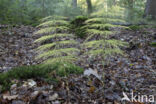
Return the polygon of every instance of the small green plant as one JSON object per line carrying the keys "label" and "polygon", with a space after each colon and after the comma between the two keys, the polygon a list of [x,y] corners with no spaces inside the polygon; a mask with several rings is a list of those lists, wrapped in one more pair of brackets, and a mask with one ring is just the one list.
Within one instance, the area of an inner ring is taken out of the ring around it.
{"label": "small green plant", "polygon": [[70,74],[81,74],[83,71],[83,69],[73,64],[67,63],[60,63],[54,62],[56,63],[44,64],[29,66],[25,66],[13,68],[13,69],[5,73],[1,73],[0,76],[0,85],[2,85],[2,90],[4,90],[9,89],[12,84],[12,80],[15,79],[20,79],[18,80],[27,79],[34,78],[32,79],[40,78],[44,78],[44,79],[49,81],[50,82],[49,78],[50,79],[53,80],[51,81],[55,80],[55,77],[51,75],[51,73],[55,73],[57,77],[58,76],[62,77],[64,76],[68,76]]}
{"label": "small green plant", "polygon": [[[34,33],[36,34],[40,34],[44,35],[42,36],[34,42],[40,43],[43,44],[36,49],[37,53],[39,53],[36,59],[38,59],[36,60],[42,59],[44,64],[48,63],[59,62],[69,62],[73,63],[77,58],[76,56],[78,55],[79,51],[79,49],[74,47],[74,45],[78,45],[78,42],[74,40],[75,36],[73,34],[69,33],[69,28],[67,24],[69,24],[69,22],[64,20],[57,19],[49,20],[49,19],[42,23],[38,26],[42,28],[36,32]],[[83,18],[81,18],[81,21],[83,21]],[[51,18],[53,17],[49,17],[47,18]],[[43,27],[47,26],[46,27],[46,28]],[[53,34],[52,32],[53,30]],[[60,24],[62,25],[59,25]],[[58,31],[59,30],[61,31]]]}
{"label": "small green plant", "polygon": [[[125,21],[121,18],[116,18],[113,16],[109,16],[101,13],[105,12],[103,11],[99,11],[99,13],[95,13],[92,15],[92,18],[86,20],[85,22],[86,26],[83,26],[87,28],[86,30],[86,34],[87,36],[85,41],[82,46],[83,47],[88,50],[84,54],[84,55],[88,55],[92,56],[89,58],[97,58],[95,57],[100,56],[102,58],[102,62],[107,61],[108,64],[109,62],[107,59],[108,57],[111,57],[115,55],[124,55],[124,52],[119,48],[127,45],[127,43],[125,42],[123,42],[119,40],[108,39],[110,38],[108,37],[116,32],[110,30],[115,27],[121,27],[125,28],[125,27],[118,25],[114,25],[114,23],[125,23]],[[98,14],[100,13],[101,15],[99,16]]]}

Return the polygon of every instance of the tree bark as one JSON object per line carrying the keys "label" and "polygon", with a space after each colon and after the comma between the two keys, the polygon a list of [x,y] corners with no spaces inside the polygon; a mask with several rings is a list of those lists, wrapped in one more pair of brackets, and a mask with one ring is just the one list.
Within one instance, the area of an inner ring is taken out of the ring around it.
{"label": "tree bark", "polygon": [[156,0],[147,0],[146,5],[145,12],[145,16],[147,16],[145,17],[150,16],[154,19],[156,19]]}
{"label": "tree bark", "polygon": [[92,4],[91,0],[86,0],[88,12],[88,14],[91,14],[93,11]]}
{"label": "tree bark", "polygon": [[114,6],[117,5],[117,1],[115,0],[113,0],[113,4]]}
{"label": "tree bark", "polygon": [[72,4],[73,8],[77,8],[77,0],[72,0]]}
{"label": "tree bark", "polygon": [[117,2],[116,0],[112,0],[108,2],[111,2],[109,3],[111,4],[107,5],[111,7],[116,6]]}
{"label": "tree bark", "polygon": [[134,0],[128,0],[128,19],[131,21],[133,18],[133,11],[134,7],[133,9],[134,4]]}
{"label": "tree bark", "polygon": [[46,15],[45,6],[45,0],[42,0],[42,13],[44,17]]}

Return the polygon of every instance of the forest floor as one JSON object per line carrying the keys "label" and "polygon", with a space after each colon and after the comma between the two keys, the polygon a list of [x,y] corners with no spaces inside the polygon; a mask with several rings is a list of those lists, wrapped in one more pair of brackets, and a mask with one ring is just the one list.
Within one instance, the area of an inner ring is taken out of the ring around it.
{"label": "forest floor", "polygon": [[36,48],[36,44],[33,43],[35,38],[32,34],[35,30],[33,27],[27,26],[8,27],[6,25],[6,27],[2,27],[0,30],[0,72],[7,71],[13,67],[25,65],[29,65],[36,64],[34,60],[34,56],[35,54],[33,50],[34,49]]}
{"label": "forest floor", "polygon": [[[20,81],[20,85],[14,84],[11,86],[11,90],[3,93],[0,92],[0,104],[29,104],[47,104],[100,104],[146,104],[141,102],[141,100],[138,102],[134,101],[128,102],[120,102],[123,96],[123,92],[129,96],[130,98],[133,91],[139,100],[140,95],[147,95],[149,99],[151,94],[156,97],[156,48],[149,45],[150,42],[156,40],[156,28],[146,28],[134,31],[130,30],[117,30],[120,31],[111,38],[125,41],[129,43],[130,47],[123,49],[126,55],[122,57],[115,57],[111,59],[109,64],[103,68],[101,68],[101,65],[96,63],[88,63],[88,68],[86,68],[83,75],[72,75],[67,78],[62,78],[58,85],[51,85],[43,82],[39,80],[31,79]],[[38,46],[32,42],[36,39],[32,34],[35,30],[34,28],[27,26],[21,26],[19,27],[15,27],[11,29],[0,29],[0,72],[6,71],[16,66],[29,65],[36,64],[36,61],[34,61],[35,52],[33,50]],[[15,80],[15,82],[19,82],[19,80]],[[148,102],[148,104],[153,104]]]}

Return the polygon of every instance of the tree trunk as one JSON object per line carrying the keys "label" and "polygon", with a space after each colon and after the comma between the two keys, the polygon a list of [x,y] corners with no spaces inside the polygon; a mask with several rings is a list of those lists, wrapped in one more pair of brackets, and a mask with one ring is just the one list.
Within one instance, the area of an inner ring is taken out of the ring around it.
{"label": "tree trunk", "polygon": [[42,0],[42,12],[43,18],[46,14],[45,7],[45,0]]}
{"label": "tree trunk", "polygon": [[72,4],[73,8],[77,8],[77,0],[72,0]]}
{"label": "tree trunk", "polygon": [[147,0],[146,5],[145,12],[145,16],[147,16],[145,17],[150,16],[154,19],[156,19],[156,0]]}
{"label": "tree trunk", "polygon": [[116,0],[110,0],[112,1],[108,1],[106,2],[110,2],[108,6],[112,7],[115,6],[116,6],[117,2]]}
{"label": "tree trunk", "polygon": [[134,7],[133,9],[134,4],[134,0],[128,0],[128,19],[131,21],[133,18],[133,11]]}
{"label": "tree trunk", "polygon": [[92,4],[91,0],[86,0],[88,10],[88,14],[91,14],[93,11]]}
{"label": "tree trunk", "polygon": [[117,1],[115,0],[113,0],[113,4],[114,6],[117,5]]}

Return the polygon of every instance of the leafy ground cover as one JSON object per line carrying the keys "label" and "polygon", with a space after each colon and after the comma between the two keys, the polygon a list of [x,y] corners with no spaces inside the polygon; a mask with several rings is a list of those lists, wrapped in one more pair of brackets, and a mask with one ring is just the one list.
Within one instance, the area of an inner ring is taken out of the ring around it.
{"label": "leafy ground cover", "polygon": [[35,54],[33,50],[36,46],[37,48],[37,44],[32,44],[34,40],[37,37],[32,36],[32,34],[35,30],[36,29],[30,26],[18,26],[14,27],[8,26],[3,27],[5,28],[0,28],[0,72],[6,71],[12,68],[13,67],[25,65],[30,65],[35,64],[37,63],[33,60],[35,55]]}
{"label": "leafy ground cover", "polygon": [[[150,45],[155,41],[156,33],[156,29],[151,27],[141,28],[133,30],[129,30],[115,27],[111,30],[118,31],[109,38],[114,39],[125,41],[129,43],[129,47],[121,49],[126,53],[123,57],[116,56],[109,58],[109,64],[103,66],[103,64],[97,62],[103,59],[98,55],[94,60],[90,60],[90,56],[84,56],[82,61],[78,61],[77,65],[81,66],[85,69],[83,75],[72,75],[66,76],[62,78],[58,77],[59,81],[57,84],[51,83],[50,84],[41,79],[31,77],[22,79],[21,80],[15,79],[15,75],[12,73],[8,75],[13,76],[8,79],[12,82],[10,86],[11,90],[4,92],[0,92],[0,103],[5,104],[25,104],[27,101],[31,104],[47,104],[47,102],[52,104],[69,103],[75,103],[79,104],[84,103],[93,104],[91,103],[104,104],[122,104],[121,99],[123,97],[122,92],[124,92],[129,95],[132,90],[137,93],[149,95],[155,95],[155,91],[156,91],[155,87],[156,83],[155,79],[156,75],[156,48]],[[8,67],[12,67],[20,65],[20,62],[28,62],[24,61],[24,57],[26,57],[30,50],[33,53],[29,53],[33,56],[35,55],[34,49],[38,46],[36,45],[32,47],[33,41],[38,37],[32,35],[30,30],[36,30],[30,27],[15,27],[11,29],[16,31],[12,33],[10,37],[10,30],[1,30],[3,34],[0,36],[1,42],[0,46],[2,51],[0,59],[2,66]],[[26,52],[20,56],[15,58],[12,53],[14,53],[18,50],[25,50],[26,47]],[[17,44],[16,48],[10,44],[3,41],[10,41],[10,39],[13,43]],[[40,63],[32,58],[30,64],[36,63]],[[15,59],[19,61],[7,61],[11,58]],[[133,104],[145,104],[140,102],[133,102]],[[24,33],[29,33],[30,31],[30,35],[25,37]],[[1,72],[9,69],[1,68]],[[22,40],[20,42],[19,40],[22,36]],[[40,73],[39,76],[43,75],[43,73]],[[80,38],[77,40],[81,42]],[[2,90],[2,86],[0,86],[1,91]],[[8,54],[4,54],[5,51]],[[3,59],[5,55],[5,60]],[[54,76],[53,74],[50,76]],[[0,81],[2,83],[4,81]],[[9,49],[6,48],[9,47]],[[128,104],[128,102],[125,103]],[[22,64],[23,65],[27,64]]]}

